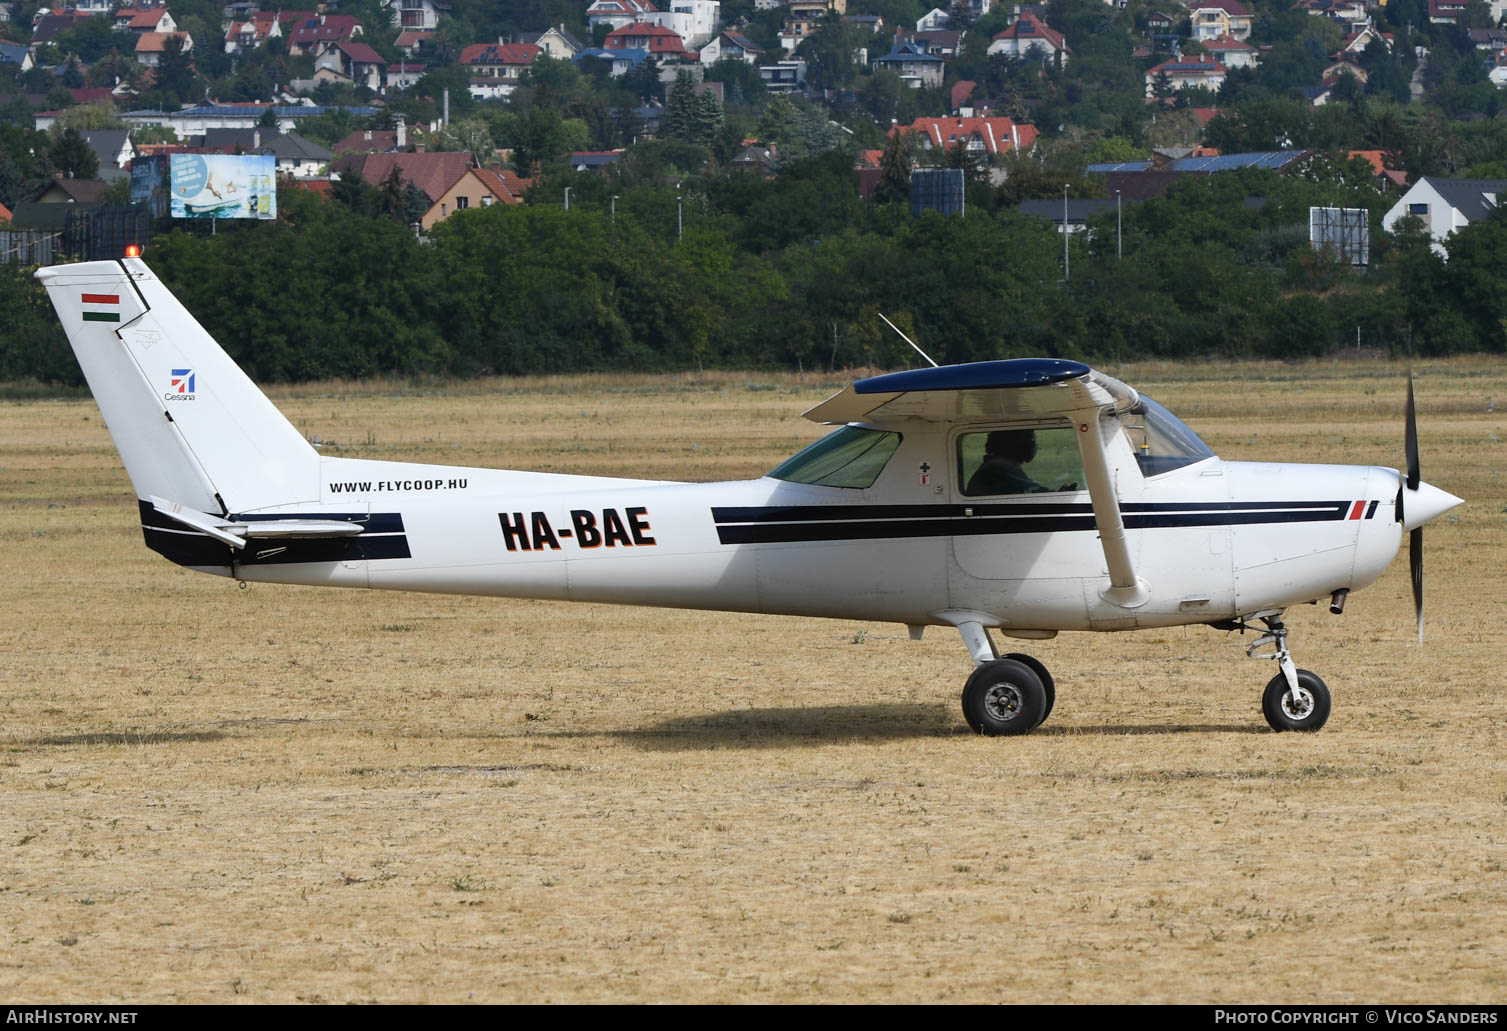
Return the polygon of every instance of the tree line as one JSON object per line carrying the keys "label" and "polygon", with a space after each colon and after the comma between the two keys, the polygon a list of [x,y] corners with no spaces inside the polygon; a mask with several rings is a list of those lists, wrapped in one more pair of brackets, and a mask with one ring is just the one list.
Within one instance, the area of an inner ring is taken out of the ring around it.
{"label": "tree line", "polygon": [[[463,376],[593,370],[680,370],[711,367],[898,367],[914,363],[909,348],[878,319],[882,311],[943,363],[1040,354],[1094,360],[1195,357],[1312,357],[1361,346],[1398,353],[1502,352],[1507,340],[1507,218],[1499,214],[1453,235],[1447,262],[1434,253],[1419,223],[1385,234],[1379,220],[1391,203],[1355,164],[1317,158],[1299,175],[1253,170],[1187,178],[1162,197],[1102,215],[1070,243],[1070,274],[1064,279],[1061,238],[1052,222],[1024,215],[987,184],[975,184],[966,217],[912,216],[906,204],[863,201],[849,157],[836,151],[789,163],[773,179],[745,172],[669,181],[627,168],[615,181],[590,173],[558,175],[523,203],[459,211],[421,242],[407,227],[404,197],[389,184],[344,186],[332,200],[299,190],[281,190],[276,223],[221,224],[216,235],[174,229],[153,240],[147,262],[250,374],[265,382],[386,375]],[[5,265],[0,277],[0,379],[76,384],[80,377],[50,306],[25,269]],[[1371,265],[1356,269],[1308,245],[1308,208],[1313,205],[1366,208],[1371,226]]]}

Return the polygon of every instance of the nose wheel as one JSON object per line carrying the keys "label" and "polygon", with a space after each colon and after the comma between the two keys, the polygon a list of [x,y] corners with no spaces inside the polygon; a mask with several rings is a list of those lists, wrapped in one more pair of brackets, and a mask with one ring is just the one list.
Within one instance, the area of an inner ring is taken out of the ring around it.
{"label": "nose wheel", "polygon": [[[1286,644],[1287,630],[1278,613],[1258,615],[1267,631],[1245,649],[1251,657],[1273,659],[1282,671],[1268,683],[1263,694],[1262,709],[1268,724],[1276,731],[1316,732],[1326,723],[1331,710],[1331,694],[1325,682],[1311,671],[1295,668]],[[1257,654],[1258,650],[1268,645],[1273,649],[1270,653]]]}

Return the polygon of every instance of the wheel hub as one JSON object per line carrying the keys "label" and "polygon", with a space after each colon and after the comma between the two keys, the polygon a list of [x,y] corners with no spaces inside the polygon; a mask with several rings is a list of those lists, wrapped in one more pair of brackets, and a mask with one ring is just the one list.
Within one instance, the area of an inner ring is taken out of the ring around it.
{"label": "wheel hub", "polygon": [[1281,708],[1286,716],[1294,720],[1304,720],[1314,711],[1314,698],[1311,692],[1301,686],[1297,689],[1296,696],[1291,689],[1284,693],[1281,700]]}
{"label": "wheel hub", "polygon": [[984,698],[984,708],[991,718],[1003,722],[1015,719],[1020,713],[1023,701],[1020,691],[1013,684],[1003,683],[991,686],[987,691]]}

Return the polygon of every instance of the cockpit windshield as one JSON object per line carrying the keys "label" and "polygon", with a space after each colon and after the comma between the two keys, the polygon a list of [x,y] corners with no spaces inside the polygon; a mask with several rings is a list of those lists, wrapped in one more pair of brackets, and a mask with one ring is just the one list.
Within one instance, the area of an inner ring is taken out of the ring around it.
{"label": "cockpit windshield", "polygon": [[1124,428],[1143,475],[1149,477],[1172,471],[1214,456],[1212,450],[1185,424],[1159,403],[1142,394],[1138,405],[1122,417]]}
{"label": "cockpit windshield", "polygon": [[846,426],[810,445],[782,463],[768,474],[772,478],[798,483],[847,488],[867,488],[873,484],[901,442],[901,434],[852,426]]}

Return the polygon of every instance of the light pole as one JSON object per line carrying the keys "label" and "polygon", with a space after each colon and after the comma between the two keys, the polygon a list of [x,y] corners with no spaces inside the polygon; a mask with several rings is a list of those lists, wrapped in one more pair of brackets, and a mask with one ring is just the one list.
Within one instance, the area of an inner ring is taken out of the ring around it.
{"label": "light pole", "polygon": [[681,240],[683,236],[682,201],[679,184],[677,184],[677,243]]}
{"label": "light pole", "polygon": [[1064,282],[1068,282],[1070,275],[1068,237],[1069,230],[1068,215],[1068,184],[1064,184],[1063,203],[1063,215],[1062,226],[1064,250]]}
{"label": "light pole", "polygon": [[568,211],[570,206],[570,202],[569,198],[571,187],[564,187],[564,210]]}
{"label": "light pole", "polygon": [[1117,206],[1117,260],[1123,259],[1122,233],[1122,204],[1121,191],[1116,189],[1115,193]]}
{"label": "light pole", "polygon": [[612,195],[610,203],[610,212],[611,222],[615,225],[615,205],[619,195]]}

